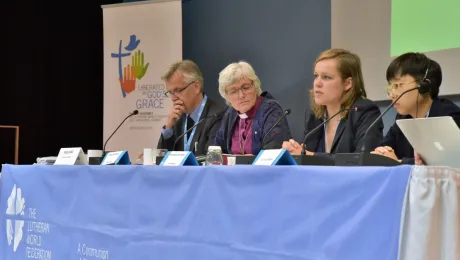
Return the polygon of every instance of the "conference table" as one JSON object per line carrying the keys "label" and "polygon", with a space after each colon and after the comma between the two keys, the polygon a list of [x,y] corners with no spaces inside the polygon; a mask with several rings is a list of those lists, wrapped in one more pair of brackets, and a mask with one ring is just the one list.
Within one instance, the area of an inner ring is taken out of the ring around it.
{"label": "conference table", "polygon": [[460,259],[460,240],[459,209],[460,171],[452,168],[402,165],[393,167],[286,166],[184,166],[178,167],[127,165],[88,166],[48,165],[4,165],[1,180],[0,260],[33,259],[87,260],[94,259],[162,259],[175,260],[180,259],[215,260],[219,259],[246,260],[379,260]]}

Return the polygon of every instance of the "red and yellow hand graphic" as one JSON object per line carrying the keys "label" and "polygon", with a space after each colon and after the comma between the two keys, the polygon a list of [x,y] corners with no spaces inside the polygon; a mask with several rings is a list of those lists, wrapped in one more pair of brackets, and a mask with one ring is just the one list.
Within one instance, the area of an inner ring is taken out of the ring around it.
{"label": "red and yellow hand graphic", "polygon": [[122,88],[126,93],[130,93],[135,89],[136,77],[134,70],[134,68],[130,66],[132,65],[128,65],[124,68],[123,75],[123,79],[119,79]]}

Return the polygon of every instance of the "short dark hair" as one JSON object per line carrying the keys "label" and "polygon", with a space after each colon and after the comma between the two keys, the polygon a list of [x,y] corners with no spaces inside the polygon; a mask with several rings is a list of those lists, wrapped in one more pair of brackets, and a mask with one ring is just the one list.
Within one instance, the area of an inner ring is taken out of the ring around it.
{"label": "short dark hair", "polygon": [[408,75],[413,77],[416,81],[422,81],[428,67],[427,79],[431,82],[430,95],[432,99],[437,98],[439,93],[439,88],[441,84],[442,80],[442,73],[440,65],[436,61],[432,60],[422,53],[413,52],[409,52],[401,55],[396,58],[392,61],[387,69],[386,74],[386,78],[388,83],[395,78],[400,76],[404,76]]}

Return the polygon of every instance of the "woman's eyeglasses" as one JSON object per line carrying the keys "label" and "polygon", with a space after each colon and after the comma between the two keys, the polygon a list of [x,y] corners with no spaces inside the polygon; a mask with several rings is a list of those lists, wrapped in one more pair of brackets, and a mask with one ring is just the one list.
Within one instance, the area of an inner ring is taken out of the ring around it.
{"label": "woman's eyeglasses", "polygon": [[246,84],[241,87],[237,89],[233,89],[229,91],[226,91],[227,95],[234,97],[238,95],[239,91],[242,91],[244,95],[245,94],[249,93],[252,89],[253,85],[251,82],[250,84]]}

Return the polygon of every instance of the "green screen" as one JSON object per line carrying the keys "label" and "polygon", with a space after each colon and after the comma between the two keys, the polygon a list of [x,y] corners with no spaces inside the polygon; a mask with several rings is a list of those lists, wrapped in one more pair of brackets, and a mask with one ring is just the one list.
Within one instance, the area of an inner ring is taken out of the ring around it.
{"label": "green screen", "polygon": [[418,52],[426,52],[460,47],[460,0],[392,0],[391,13],[391,56],[397,56],[403,53],[411,51]]}

